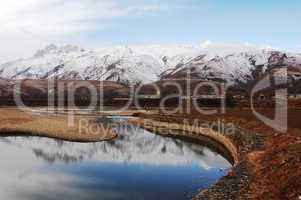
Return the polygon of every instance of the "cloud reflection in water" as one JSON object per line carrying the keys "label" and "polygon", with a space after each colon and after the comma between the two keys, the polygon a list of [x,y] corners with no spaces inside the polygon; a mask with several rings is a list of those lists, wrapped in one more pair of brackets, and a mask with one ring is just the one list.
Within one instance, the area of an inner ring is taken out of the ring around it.
{"label": "cloud reflection in water", "polygon": [[0,157],[1,161],[0,172],[0,199],[16,200],[21,199],[37,199],[41,200],[60,199],[73,199],[77,200],[88,199],[106,200],[143,199],[147,200],[174,199],[190,199],[198,189],[207,187],[224,175],[231,166],[221,155],[204,146],[193,144],[170,138],[165,138],[147,132],[143,130],[138,130],[134,132],[121,133],[121,137],[114,141],[86,144],[66,142],[43,138],[25,137],[18,137],[0,138]]}

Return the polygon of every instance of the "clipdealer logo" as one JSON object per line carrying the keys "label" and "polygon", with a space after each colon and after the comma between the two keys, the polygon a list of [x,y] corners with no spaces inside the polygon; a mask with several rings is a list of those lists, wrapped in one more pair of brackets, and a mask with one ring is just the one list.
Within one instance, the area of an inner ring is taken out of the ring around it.
{"label": "clipdealer logo", "polygon": [[[270,127],[282,133],[286,133],[288,126],[287,115],[288,117],[288,100],[287,98],[288,94],[287,85],[288,81],[287,76],[287,68],[283,68],[278,70],[272,75],[268,75],[258,82],[252,90],[251,93],[251,109],[254,115],[261,121]],[[256,111],[254,99],[255,99],[255,94],[263,90],[268,88],[272,88],[274,85],[274,89],[279,87],[279,89],[275,89],[275,107],[274,110],[275,110],[274,117],[275,118],[271,119],[263,115]],[[273,82],[274,84],[271,83]]]}

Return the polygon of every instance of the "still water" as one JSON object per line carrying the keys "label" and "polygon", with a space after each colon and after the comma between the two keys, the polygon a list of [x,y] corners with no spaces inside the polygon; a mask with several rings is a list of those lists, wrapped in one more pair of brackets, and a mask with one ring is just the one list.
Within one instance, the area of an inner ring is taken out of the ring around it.
{"label": "still water", "polygon": [[156,200],[162,199],[187,200],[197,194],[199,189],[204,189],[213,184],[220,178],[226,174],[232,166],[222,155],[203,145],[189,143],[176,139],[162,137],[141,129],[136,130],[119,132],[120,137],[113,141],[86,144],[66,142],[46,138],[28,137],[12,137],[0,138],[0,199],[17,200],[58,200],[62,199],[83,200]]}

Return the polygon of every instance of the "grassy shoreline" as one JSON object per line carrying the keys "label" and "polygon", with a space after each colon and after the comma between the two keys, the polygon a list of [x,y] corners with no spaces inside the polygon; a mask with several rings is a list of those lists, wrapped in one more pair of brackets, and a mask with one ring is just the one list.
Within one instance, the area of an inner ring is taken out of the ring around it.
{"label": "grassy shoreline", "polygon": [[81,116],[74,116],[73,125],[71,126],[68,125],[68,116],[43,113],[38,113],[27,111],[23,111],[19,109],[15,108],[0,108],[0,136],[35,136],[52,138],[75,142],[96,142],[114,139],[117,135],[116,133],[100,130],[92,131],[87,128],[81,128],[81,120],[86,120],[86,126],[93,126],[98,124],[93,117]]}

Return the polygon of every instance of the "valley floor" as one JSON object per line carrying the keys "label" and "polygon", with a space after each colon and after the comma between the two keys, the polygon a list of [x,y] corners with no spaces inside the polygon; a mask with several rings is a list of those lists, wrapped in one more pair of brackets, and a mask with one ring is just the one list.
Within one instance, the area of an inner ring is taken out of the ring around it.
{"label": "valley floor", "polygon": [[[241,108],[227,109],[226,114],[204,115],[194,112],[187,114],[173,114],[165,115],[159,112],[128,111],[116,115],[134,115],[140,117],[135,122],[145,127],[145,120],[148,120],[149,129],[154,129],[158,127],[168,127],[168,129],[174,129],[167,124],[177,125],[182,125],[184,119],[192,125],[195,119],[211,124],[218,121],[225,123],[233,123],[236,128],[235,132],[227,134],[220,133],[216,130],[206,135],[223,143],[233,156],[234,166],[229,174],[222,178],[217,184],[202,192],[194,199],[198,200],[202,199],[247,199],[276,200],[289,199],[298,200],[301,195],[301,124],[300,122],[301,110],[295,109],[289,109],[288,122],[289,120],[289,128],[287,133],[279,133],[256,119],[252,114],[251,110]],[[14,135],[23,136],[40,136],[79,142],[93,142],[112,139],[118,136],[116,133],[99,130],[93,132],[89,132],[90,129],[81,129],[80,124],[80,120],[86,120],[89,126],[101,122],[96,120],[95,116],[101,117],[99,113],[94,116],[74,115],[74,122],[75,126],[68,126],[68,115],[48,113],[20,111],[14,108],[0,108],[0,136],[10,136]],[[262,109],[259,112],[272,116],[274,110]],[[101,115],[110,115],[113,113],[107,112]],[[194,135],[193,139],[199,139]]]}

